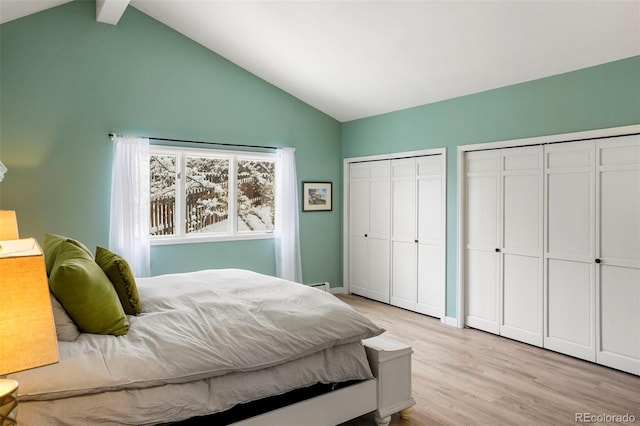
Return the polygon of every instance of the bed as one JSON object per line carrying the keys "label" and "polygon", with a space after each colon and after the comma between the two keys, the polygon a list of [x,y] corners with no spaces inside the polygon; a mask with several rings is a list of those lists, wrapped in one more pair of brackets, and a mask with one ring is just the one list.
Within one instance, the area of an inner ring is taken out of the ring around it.
{"label": "bed", "polygon": [[[369,365],[362,340],[380,335],[383,330],[329,293],[302,285],[249,271],[236,269],[220,269],[135,279],[142,309],[139,315],[127,316],[130,330],[122,336],[81,333],[74,341],[59,341],[60,363],[17,373],[9,377],[20,381],[18,419],[20,425],[146,425],[165,424],[230,411],[245,404],[324,384],[330,391],[254,417],[231,421],[239,425],[293,424],[283,419],[296,419],[296,423],[334,425],[378,409],[376,380]],[[62,326],[57,314],[56,326]],[[378,420],[383,425],[388,418]]]}

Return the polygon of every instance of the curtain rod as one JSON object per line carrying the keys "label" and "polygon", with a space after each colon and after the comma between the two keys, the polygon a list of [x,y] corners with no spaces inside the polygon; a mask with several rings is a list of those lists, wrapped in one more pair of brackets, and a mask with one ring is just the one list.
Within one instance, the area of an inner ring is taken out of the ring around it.
{"label": "curtain rod", "polygon": [[[267,149],[276,150],[281,147],[269,146],[265,146],[242,144],[235,144],[215,142],[199,141],[176,139],[164,138],[141,136],[136,137],[145,137],[150,140],[159,141],[178,142],[196,144],[214,145],[221,146],[239,147]],[[113,133],[109,133],[108,136],[112,139],[117,136],[124,136]]]}

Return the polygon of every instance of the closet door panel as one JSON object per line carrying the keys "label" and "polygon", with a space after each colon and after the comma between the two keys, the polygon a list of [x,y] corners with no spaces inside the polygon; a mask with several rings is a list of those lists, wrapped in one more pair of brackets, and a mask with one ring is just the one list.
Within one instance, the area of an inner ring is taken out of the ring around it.
{"label": "closet door panel", "polygon": [[640,375],[640,309],[640,269],[632,268],[618,267],[603,265],[601,271],[600,309],[601,325],[599,348],[597,358],[599,363]]}
{"label": "closet door panel", "polygon": [[599,232],[597,236],[598,245],[597,288],[598,347],[596,356],[597,362],[635,374],[640,375],[640,134],[600,141],[597,143],[598,155],[598,212]]}
{"label": "closet door panel", "polygon": [[605,264],[612,262],[623,263],[637,267],[640,263],[640,170],[618,170],[616,171],[600,171],[600,178],[600,246],[600,256]]}
{"label": "closet door panel", "polygon": [[442,247],[444,242],[444,223],[443,206],[444,202],[443,183],[441,178],[420,178],[418,182],[418,225],[417,235],[420,244],[427,244],[434,247]]}
{"label": "closet door panel", "polygon": [[390,172],[389,161],[354,163],[350,165],[349,205],[349,287],[353,293],[388,303],[389,299],[389,253],[390,221]]}
{"label": "closet door panel", "polygon": [[467,286],[466,295],[466,305],[465,309],[466,315],[466,325],[499,335],[498,308],[498,276],[497,259],[495,253],[469,250],[467,254],[467,264],[465,280]]}
{"label": "closet door panel", "polygon": [[370,292],[368,297],[382,302],[389,303],[390,262],[390,197],[389,166],[387,161],[382,164],[375,164],[371,174],[376,173],[383,178],[372,178],[370,185],[370,193],[369,216],[370,224],[368,237],[369,243],[369,260],[370,264],[369,281]]}
{"label": "closet door panel", "polygon": [[439,318],[444,317],[444,291],[445,281],[443,251],[441,247],[434,245],[418,244],[418,289],[416,310],[421,313]]}
{"label": "closet door panel", "polygon": [[500,229],[499,224],[501,220],[500,209],[500,151],[488,151],[470,152],[466,154],[466,208],[465,221],[466,259],[465,282],[465,323],[472,327],[499,334],[499,254],[495,250],[500,247]]}
{"label": "closet door panel", "polygon": [[414,158],[391,160],[392,204],[392,230],[391,234],[392,270],[390,304],[411,310],[415,310],[417,291],[417,260],[416,233],[416,164]]}
{"label": "closet door panel", "polygon": [[390,208],[390,162],[386,161],[370,162],[371,171],[369,213],[369,254],[370,270],[369,274],[370,290],[368,297],[382,302],[389,303],[390,262]]}
{"label": "closet door panel", "polygon": [[466,216],[467,224],[467,245],[476,249],[483,249],[489,251],[494,251],[499,246],[498,235],[499,211],[499,174],[493,175],[485,175],[469,176],[467,179],[467,212]]}
{"label": "closet door panel", "polygon": [[505,253],[503,257],[502,313],[501,335],[534,345],[542,346],[542,264],[540,258],[509,254]]}
{"label": "closet door panel", "polygon": [[548,211],[547,249],[549,254],[573,257],[577,257],[585,261],[592,261],[592,252],[594,219],[593,206],[593,172],[589,170],[580,170],[573,172],[561,172],[548,175],[547,191]]}
{"label": "closet door panel", "polygon": [[444,205],[445,201],[443,172],[444,164],[442,156],[438,155],[418,159],[418,176],[417,180],[418,208],[417,234],[418,238],[418,289],[416,311],[439,318],[444,317],[444,291],[445,285],[444,264],[445,230]]}
{"label": "closet door panel", "polygon": [[584,263],[550,259],[548,263],[547,275],[550,283],[548,291],[548,329],[545,344],[552,343],[551,349],[588,359],[593,359],[593,288],[591,284],[593,280],[591,266]]}
{"label": "closet door panel", "polygon": [[504,249],[513,252],[519,252],[537,256],[541,255],[542,215],[542,188],[541,173],[529,175],[508,175],[504,177],[504,202],[503,243]]}
{"label": "closet door panel", "polygon": [[444,198],[442,176],[418,176],[418,238],[421,243],[429,242],[434,245],[442,245],[444,232],[443,202]]}
{"label": "closet door panel", "polygon": [[350,235],[364,237],[364,235],[368,233],[369,223],[369,184],[368,180],[357,180],[353,179],[350,181],[349,204],[350,211],[349,214],[349,229]]}
{"label": "closet door panel", "polygon": [[542,258],[543,210],[542,148],[537,146],[501,150],[503,158],[502,185],[502,258],[501,318],[500,331],[501,335],[541,347],[543,342],[543,280]]}
{"label": "closet door panel", "polygon": [[369,199],[369,204],[366,209],[369,213],[369,234],[374,237],[388,239],[390,235],[390,184],[388,180],[382,179],[374,179],[370,182]]}
{"label": "closet door panel", "polygon": [[549,145],[545,147],[547,214],[545,253],[546,271],[545,302],[545,326],[544,347],[595,362],[595,265],[594,261],[595,237],[595,142],[586,141]]}
{"label": "closet door panel", "polygon": [[392,228],[393,232],[392,237],[395,240],[411,241],[412,243],[416,238],[416,201],[415,182],[413,179],[409,180],[393,180],[393,210],[392,214],[393,220]]}
{"label": "closet door panel", "polygon": [[393,261],[391,304],[400,307],[411,310],[415,310],[415,306],[417,295],[417,267],[416,244],[413,242],[408,242],[394,241],[392,247],[392,263]]}
{"label": "closet door panel", "polygon": [[389,276],[390,272],[389,267],[390,258],[389,253],[389,240],[380,238],[369,238],[369,264],[370,268],[369,277],[369,294],[366,296],[385,303],[389,303]]}
{"label": "closet door panel", "polygon": [[350,290],[356,294],[364,295],[368,294],[369,284],[369,252],[368,239],[364,236],[368,233],[369,225],[369,168],[362,164],[351,164],[350,169],[349,204],[349,280]]}
{"label": "closet door panel", "polygon": [[349,277],[350,289],[354,294],[366,295],[369,288],[369,256],[368,241],[363,237],[350,237],[349,254]]}

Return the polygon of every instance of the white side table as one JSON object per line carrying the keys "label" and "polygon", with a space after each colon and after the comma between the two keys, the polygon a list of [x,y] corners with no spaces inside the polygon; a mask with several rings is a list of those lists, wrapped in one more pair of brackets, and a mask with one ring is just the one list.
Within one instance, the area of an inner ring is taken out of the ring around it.
{"label": "white side table", "polygon": [[385,336],[378,336],[363,340],[368,359],[373,373],[377,380],[377,390],[378,408],[375,412],[376,424],[384,426],[389,424],[393,413],[399,412],[403,419],[408,418],[415,403],[411,393],[411,355],[413,351],[411,347],[401,342]]}

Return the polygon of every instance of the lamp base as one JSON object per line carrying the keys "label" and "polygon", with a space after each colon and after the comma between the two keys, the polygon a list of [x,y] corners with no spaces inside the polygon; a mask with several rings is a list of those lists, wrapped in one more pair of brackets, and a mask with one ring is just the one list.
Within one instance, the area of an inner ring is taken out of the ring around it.
{"label": "lamp base", "polygon": [[17,426],[17,405],[18,382],[11,379],[0,379],[0,426]]}

